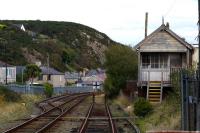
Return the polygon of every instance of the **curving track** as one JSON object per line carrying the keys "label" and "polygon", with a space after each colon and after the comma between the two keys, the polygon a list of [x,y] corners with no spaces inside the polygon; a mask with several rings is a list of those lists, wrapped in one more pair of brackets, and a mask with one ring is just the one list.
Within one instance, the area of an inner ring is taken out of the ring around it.
{"label": "curving track", "polygon": [[[80,94],[65,95],[59,96],[44,100],[36,104],[44,111],[44,112],[38,116],[27,121],[20,125],[6,131],[3,133],[39,133],[43,132],[52,133],[64,133],[68,132],[75,133],[117,133],[123,132],[140,133],[137,127],[133,124],[127,119],[116,117],[112,117],[112,115],[108,103],[104,101],[102,96],[96,96],[96,100],[94,93],[92,99],[92,93],[78,93]],[[84,118],[83,116],[86,114]]]}
{"label": "curving track", "polygon": [[[87,97],[91,95],[90,93],[85,93],[87,94],[82,93],[84,94],[75,95],[68,97],[68,99],[67,100],[65,96],[64,98],[65,100],[60,105],[53,107],[47,111],[34,118],[31,119],[23,123],[22,124],[15,127],[4,132],[5,133],[40,133],[45,131],[53,125],[58,120],[64,115],[71,111],[71,110],[79,104]],[[60,101],[62,99],[61,97]]]}

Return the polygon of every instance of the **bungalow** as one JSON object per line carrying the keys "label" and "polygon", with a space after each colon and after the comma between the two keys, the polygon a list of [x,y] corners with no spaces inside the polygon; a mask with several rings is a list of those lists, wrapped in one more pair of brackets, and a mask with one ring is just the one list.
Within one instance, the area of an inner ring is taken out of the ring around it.
{"label": "bungalow", "polygon": [[146,98],[151,102],[162,102],[163,88],[172,86],[171,85],[170,78],[170,74],[174,72],[181,70],[179,69],[190,67],[192,64],[193,46],[188,43],[182,38],[175,33],[169,28],[169,24],[167,23],[168,24],[163,24],[157,29],[148,36],[144,38],[141,42],[136,45],[135,48],[138,54],[138,86],[146,91]]}
{"label": "bungalow", "polygon": [[5,84],[6,82],[6,65],[7,67],[7,83],[11,83],[16,82],[16,67],[5,63],[5,62],[0,61],[0,83]]}
{"label": "bungalow", "polygon": [[48,82],[52,84],[54,88],[55,87],[64,87],[65,85],[65,74],[58,71],[53,68],[42,66],[40,68],[42,72],[41,71],[41,75],[38,78],[34,79],[34,82],[41,84],[46,83],[44,82]]}

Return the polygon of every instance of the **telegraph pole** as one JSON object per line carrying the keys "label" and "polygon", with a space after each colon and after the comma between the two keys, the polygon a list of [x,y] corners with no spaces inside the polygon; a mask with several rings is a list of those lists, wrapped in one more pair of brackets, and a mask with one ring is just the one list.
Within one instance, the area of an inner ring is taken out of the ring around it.
{"label": "telegraph pole", "polygon": [[199,54],[198,69],[198,81],[199,79],[197,94],[197,103],[196,114],[197,112],[196,119],[196,130],[199,131],[200,131],[200,0],[198,0],[198,42]]}

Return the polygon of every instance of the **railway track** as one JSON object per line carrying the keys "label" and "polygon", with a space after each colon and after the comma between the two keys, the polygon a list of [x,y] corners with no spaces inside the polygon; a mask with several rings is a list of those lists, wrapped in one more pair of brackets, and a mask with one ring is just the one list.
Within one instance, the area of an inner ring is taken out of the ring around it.
{"label": "railway track", "polygon": [[[37,103],[36,104],[37,107],[41,109],[42,112],[45,112],[51,109],[56,106],[60,105],[61,104],[65,101],[71,97],[78,95],[81,95],[81,93],[74,93],[76,94],[66,94],[62,95],[49,98],[44,100]],[[86,93],[82,93],[83,94],[88,94]]]}
{"label": "railway track", "polygon": [[[111,112],[107,103],[105,101],[105,104],[101,104],[95,103],[94,97],[93,99],[93,103],[91,104],[89,109],[87,113],[85,118],[82,123],[81,126],[78,131],[80,133],[117,133],[117,128],[116,130],[115,122],[113,121]],[[103,119],[91,119],[89,118],[94,118],[96,117],[101,118],[105,118]],[[74,132],[76,132],[75,130]]]}
{"label": "railway track", "polygon": [[[45,112],[44,112],[36,117],[33,118],[23,123],[22,124],[12,128],[4,132],[5,133],[39,133],[43,132],[47,130],[53,125],[63,116],[68,113],[75,107],[79,104],[87,97],[91,95],[90,93],[84,93],[82,94],[70,96],[66,101],[66,97],[65,96],[60,99],[59,97],[56,101],[53,97],[52,101],[54,99],[56,102],[59,98],[59,100],[64,99],[62,103],[57,106],[52,106],[52,108]],[[48,101],[47,99],[46,101]]]}
{"label": "railway track", "polygon": [[[136,126],[130,122],[128,118],[112,117],[112,115],[108,103],[104,101],[102,96],[97,96],[96,100],[94,94],[92,99],[92,93],[83,93],[81,94],[63,95],[44,100],[37,104],[44,107],[46,111],[36,117],[29,120],[20,125],[6,131],[3,133],[39,133],[43,132],[50,133],[104,133],[125,133],[123,132],[132,133],[140,133]],[[100,97],[100,101],[98,97]]]}
{"label": "railway track", "polygon": [[104,105],[102,105],[94,102],[96,101],[94,99],[90,106],[84,120],[83,120],[81,125],[79,129],[77,130],[71,131],[74,133],[111,133],[140,133],[140,131],[129,119],[125,118],[118,118],[112,117],[112,115],[109,106],[107,102],[106,101]]}

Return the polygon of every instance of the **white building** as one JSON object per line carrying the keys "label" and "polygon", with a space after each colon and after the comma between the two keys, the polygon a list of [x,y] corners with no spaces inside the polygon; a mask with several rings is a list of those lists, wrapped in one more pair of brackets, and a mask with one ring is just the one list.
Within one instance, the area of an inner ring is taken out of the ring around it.
{"label": "white building", "polygon": [[[11,83],[16,82],[16,66],[14,66],[7,64],[7,83]],[[5,84],[6,82],[6,63],[1,61],[0,62],[0,83]]]}

